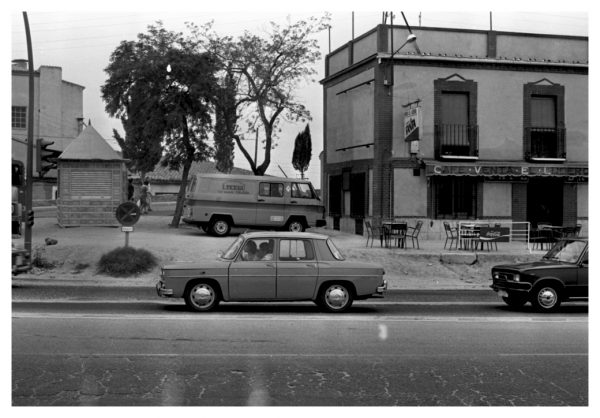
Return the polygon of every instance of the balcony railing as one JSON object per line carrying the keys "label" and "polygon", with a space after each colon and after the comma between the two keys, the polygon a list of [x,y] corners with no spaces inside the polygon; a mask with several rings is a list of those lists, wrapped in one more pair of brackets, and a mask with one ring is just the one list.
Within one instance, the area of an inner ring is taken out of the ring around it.
{"label": "balcony railing", "polygon": [[566,159],[565,138],[566,129],[562,128],[549,128],[529,127],[525,129],[526,145],[525,156],[527,160],[536,159]]}
{"label": "balcony railing", "polygon": [[436,158],[478,158],[478,125],[441,124],[435,126],[435,146]]}

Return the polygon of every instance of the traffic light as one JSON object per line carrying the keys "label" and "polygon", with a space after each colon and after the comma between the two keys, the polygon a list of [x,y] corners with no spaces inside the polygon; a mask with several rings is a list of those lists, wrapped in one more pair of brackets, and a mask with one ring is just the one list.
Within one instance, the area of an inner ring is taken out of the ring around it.
{"label": "traffic light", "polygon": [[57,150],[49,149],[50,146],[54,144],[54,142],[47,139],[40,138],[37,140],[36,147],[37,151],[36,156],[36,165],[40,178],[48,171],[57,167],[56,159],[59,157],[62,152]]}
{"label": "traffic light", "polygon": [[26,221],[27,225],[31,227],[32,226],[34,225],[34,212],[33,210],[29,210],[27,213],[27,217]]}

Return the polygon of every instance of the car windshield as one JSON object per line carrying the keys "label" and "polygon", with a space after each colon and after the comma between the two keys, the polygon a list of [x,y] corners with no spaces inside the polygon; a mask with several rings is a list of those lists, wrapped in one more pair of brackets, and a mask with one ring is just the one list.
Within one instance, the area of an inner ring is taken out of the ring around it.
{"label": "car windshield", "polygon": [[327,239],[327,244],[331,252],[335,259],[340,260],[344,260],[344,258],[342,254],[341,253],[330,239]]}
{"label": "car windshield", "polygon": [[238,237],[230,246],[221,257],[222,259],[229,260],[233,260],[241,246],[243,242],[243,238],[242,237]]}
{"label": "car windshield", "polygon": [[553,260],[562,262],[573,263],[577,262],[582,252],[585,248],[586,243],[584,241],[566,240],[562,240],[557,242],[554,247],[549,250],[543,258],[544,259]]}

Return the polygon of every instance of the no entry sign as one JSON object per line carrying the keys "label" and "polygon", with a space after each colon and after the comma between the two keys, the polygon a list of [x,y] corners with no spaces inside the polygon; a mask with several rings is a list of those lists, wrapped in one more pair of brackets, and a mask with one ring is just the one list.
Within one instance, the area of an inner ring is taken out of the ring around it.
{"label": "no entry sign", "polygon": [[124,202],[117,207],[116,212],[116,218],[121,225],[126,226],[133,226],[139,219],[141,215],[140,209],[135,203],[131,202]]}

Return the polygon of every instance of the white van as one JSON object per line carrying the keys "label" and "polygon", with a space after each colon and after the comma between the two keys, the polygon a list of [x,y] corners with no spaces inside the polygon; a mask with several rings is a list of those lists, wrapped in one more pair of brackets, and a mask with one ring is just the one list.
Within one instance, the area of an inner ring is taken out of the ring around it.
{"label": "white van", "polygon": [[277,177],[217,174],[198,174],[193,176],[188,186],[183,214],[183,221],[197,226],[207,232],[217,236],[227,236],[232,226],[260,229],[281,229],[300,232],[310,227],[325,225],[325,210],[311,183],[305,180]]}

